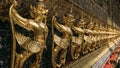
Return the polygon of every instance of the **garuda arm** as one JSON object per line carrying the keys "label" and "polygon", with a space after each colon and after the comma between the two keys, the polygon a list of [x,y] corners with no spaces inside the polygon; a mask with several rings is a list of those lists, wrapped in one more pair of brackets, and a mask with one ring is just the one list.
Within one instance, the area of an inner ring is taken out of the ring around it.
{"label": "garuda arm", "polygon": [[60,25],[56,20],[55,14],[52,19],[52,22],[55,27],[61,32],[62,32],[62,27],[61,29]]}
{"label": "garuda arm", "polygon": [[18,14],[18,13],[15,9],[13,5],[12,4],[10,12],[12,13],[10,14],[14,22],[18,24],[20,26],[28,30],[32,30],[32,27],[30,23],[29,24],[29,19],[24,18]]}
{"label": "garuda arm", "polygon": [[[11,5],[10,9],[11,7],[10,12],[10,16],[13,22],[14,21],[16,23],[20,26],[28,30],[32,30],[31,27],[31,26],[28,22],[27,23],[28,19],[26,19],[20,16],[17,12],[14,7],[14,5]],[[23,35],[16,31],[15,32],[15,37],[19,44],[20,45],[22,46],[26,41],[30,40],[30,37],[27,37]]]}
{"label": "garuda arm", "polygon": [[84,33],[84,29],[77,27],[73,25],[72,28],[72,29],[78,33]]}
{"label": "garuda arm", "polygon": [[61,24],[59,24],[56,20],[55,16],[53,16],[52,21],[55,27],[61,32],[65,32],[72,35],[72,32],[70,28]]}

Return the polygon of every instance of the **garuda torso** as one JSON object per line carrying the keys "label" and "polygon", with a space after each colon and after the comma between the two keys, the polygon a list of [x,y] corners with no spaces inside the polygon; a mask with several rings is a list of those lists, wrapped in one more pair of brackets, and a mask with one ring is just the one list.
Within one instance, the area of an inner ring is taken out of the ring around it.
{"label": "garuda torso", "polygon": [[46,25],[44,24],[46,23],[41,22],[44,20],[40,19],[42,20],[38,22],[36,21],[31,19],[27,19],[20,16],[14,8],[12,8],[11,15],[13,18],[13,19],[15,22],[16,23],[23,28],[27,29],[29,32],[30,30],[33,31],[34,35],[34,37],[33,38],[25,36],[21,34],[16,31],[15,36],[20,46],[21,46],[25,49],[31,52],[39,52],[41,48],[45,48],[46,47],[45,44],[48,31],[48,29]]}
{"label": "garuda torso", "polygon": [[56,44],[62,48],[66,49],[68,46],[69,44],[70,46],[70,40],[72,33],[71,29],[69,27],[65,26],[62,25],[56,22],[56,24],[55,24],[57,29],[64,34],[62,35],[64,36],[60,37],[55,34],[54,35],[54,40]]}

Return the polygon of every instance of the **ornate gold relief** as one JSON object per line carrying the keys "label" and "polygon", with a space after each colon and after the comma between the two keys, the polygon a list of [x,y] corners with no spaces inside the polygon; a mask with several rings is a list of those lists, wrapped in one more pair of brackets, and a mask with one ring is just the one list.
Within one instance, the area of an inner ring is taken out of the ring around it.
{"label": "ornate gold relief", "polygon": [[[50,9],[48,17],[47,18],[48,11],[46,8],[46,6],[43,1],[44,0],[39,0],[38,4],[36,6],[30,5],[31,11],[30,10],[30,15],[32,18],[33,19],[28,18],[28,19],[21,16],[15,8],[18,5],[17,1],[14,1],[10,8],[10,14],[9,12],[11,24],[13,36],[13,51],[11,68],[23,68],[24,64],[26,60],[33,55],[35,55],[35,59],[30,66],[32,68],[39,68],[42,57],[42,52],[43,54],[44,49],[46,49],[46,41],[52,40],[52,45],[49,46],[52,46],[52,50],[50,51],[52,56],[50,60],[52,59],[53,68],[61,67],[65,65],[67,52],[70,56],[73,59],[70,61],[77,59],[82,56],[99,48],[105,45],[109,45],[107,43],[112,41],[117,37],[119,33],[118,32],[115,28],[111,27],[110,26],[101,24],[102,22],[82,11],[81,15],[81,18],[79,18],[79,13],[77,17],[75,16],[73,15],[75,14],[65,12],[66,14],[66,16],[63,12],[63,17],[59,16],[62,12],[62,9],[59,13],[59,10],[64,6],[62,6],[63,4],[59,6],[60,5],[59,4],[55,6],[55,11],[50,8],[47,9]],[[26,36],[15,29],[14,26],[15,24],[27,30],[28,31],[32,31],[34,35],[35,36],[31,37]],[[17,48],[16,47],[16,41],[18,42],[19,46],[23,48],[24,50],[20,53],[16,52]],[[51,22],[49,26],[52,27],[52,30],[47,27],[46,23],[46,18],[50,20],[49,22]],[[49,37],[52,39],[46,39],[48,36],[48,31],[52,33],[52,37]],[[62,21],[58,19],[62,17]],[[60,35],[57,33],[55,32],[58,32],[62,35]],[[59,9],[57,8],[58,6],[60,7]],[[56,15],[52,15],[55,14],[56,11]],[[51,17],[50,19],[51,16],[52,18],[52,22],[51,19]],[[54,9],[53,6],[51,7]],[[76,34],[76,35],[74,34],[75,32]],[[55,4],[57,1],[54,3]],[[58,12],[58,16],[57,14]]]}

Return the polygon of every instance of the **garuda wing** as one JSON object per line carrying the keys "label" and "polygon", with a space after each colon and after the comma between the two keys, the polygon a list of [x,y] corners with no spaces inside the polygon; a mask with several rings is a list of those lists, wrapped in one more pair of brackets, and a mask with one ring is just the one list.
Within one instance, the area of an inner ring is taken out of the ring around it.
{"label": "garuda wing", "polygon": [[29,37],[22,35],[21,33],[15,32],[15,36],[17,41],[20,46],[29,51],[32,52],[36,53],[40,51],[41,48],[45,48],[45,45],[44,47],[45,43],[45,42],[40,41],[42,42],[40,42]]}

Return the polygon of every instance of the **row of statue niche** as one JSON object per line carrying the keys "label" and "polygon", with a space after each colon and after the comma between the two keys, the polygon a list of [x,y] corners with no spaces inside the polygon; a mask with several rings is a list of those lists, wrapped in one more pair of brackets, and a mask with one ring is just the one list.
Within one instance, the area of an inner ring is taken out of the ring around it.
{"label": "row of statue niche", "polygon": [[[54,43],[55,45],[53,50],[52,57],[53,65],[56,65],[53,67],[59,67],[63,65],[65,65],[67,50],[68,47],[70,47],[71,52],[71,56],[73,60],[78,59],[80,57],[80,53],[85,54],[90,53],[88,52],[93,51],[99,47],[104,46],[102,45],[107,45],[107,39],[113,38],[119,36],[113,33],[112,34],[107,31],[106,30],[103,26],[101,29],[101,31],[99,31],[100,28],[97,23],[94,23],[92,18],[90,18],[88,22],[87,21],[86,23],[84,18],[80,18],[79,21],[78,21],[76,26],[73,25],[73,24],[75,21],[75,19],[73,15],[71,14],[73,13],[70,13],[65,16],[63,16],[63,19],[64,25],[57,21],[56,16],[53,16],[52,21],[52,22],[54,26],[59,32],[63,33],[63,35],[61,37],[56,34],[54,34]],[[78,35],[79,36],[74,36],[73,33],[74,30]],[[59,59],[56,60],[56,58],[59,56]],[[60,52],[61,52],[60,55],[57,54]]]}
{"label": "row of statue niche", "polygon": [[[73,24],[75,21],[75,19],[71,12],[65,16],[63,16],[63,19],[64,25],[59,23],[56,18],[57,16],[55,15],[53,16],[52,21],[53,26],[60,32],[63,34],[61,37],[56,34],[53,34],[53,38],[54,42],[52,53],[52,60],[53,66],[54,68],[59,67],[60,67],[63,65],[65,65],[66,60],[67,48],[70,47],[71,52],[71,56],[73,60],[76,59],[78,59],[80,55],[80,52],[84,53],[82,54],[86,54],[90,51],[93,51],[96,46],[97,45],[102,46],[103,42],[106,42],[106,39],[109,39],[117,36],[112,34],[113,35],[106,33],[108,32],[102,32],[98,30],[101,28],[97,28],[97,23],[94,23],[92,18],[90,18],[89,22],[85,22],[85,20],[84,18],[80,18],[76,26],[73,25]],[[46,44],[47,38],[46,40],[48,33],[48,28],[46,25],[46,18],[48,11],[42,0],[40,0],[37,6],[31,6],[31,17],[32,15],[33,19],[28,19],[24,18],[18,14],[17,10],[14,8],[18,5],[17,2],[15,2],[11,5],[10,10],[10,19],[17,24],[23,28],[27,29],[29,31],[33,31],[34,35],[35,36],[31,38],[31,37],[24,36],[24,35],[15,30],[15,37],[20,46],[24,48],[25,50],[20,53],[16,53],[15,55],[16,57],[15,68],[23,68],[23,66],[25,62],[28,58],[34,54],[36,55],[35,61],[34,61],[30,67],[33,68],[39,68],[40,66],[41,59],[44,49],[46,49]],[[79,36],[74,36],[73,33],[74,30],[78,35]],[[61,52],[61,53],[59,56],[58,53]],[[59,57],[60,58],[56,60],[57,57]],[[102,28],[104,28],[103,26]],[[94,31],[95,30],[97,31]]]}

